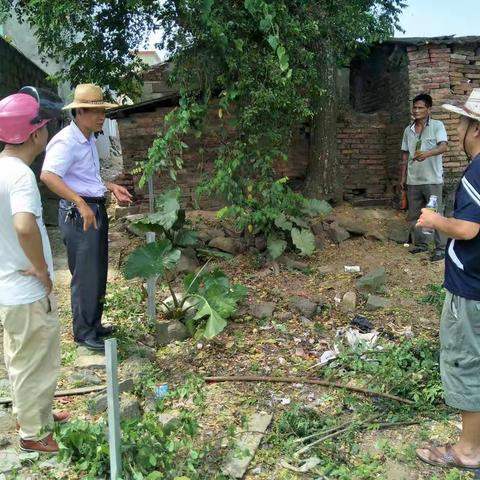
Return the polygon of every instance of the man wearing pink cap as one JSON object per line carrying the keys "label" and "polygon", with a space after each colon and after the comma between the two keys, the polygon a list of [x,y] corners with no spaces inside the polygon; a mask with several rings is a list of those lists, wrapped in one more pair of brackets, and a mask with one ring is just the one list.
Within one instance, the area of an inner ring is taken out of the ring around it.
{"label": "man wearing pink cap", "polygon": [[2,229],[0,240],[0,319],[4,328],[4,356],[12,391],[13,411],[17,416],[21,450],[53,453],[59,450],[51,432],[53,421],[65,421],[69,417],[67,413],[53,414],[52,407],[60,363],[60,341],[58,316],[52,305],[53,300],[51,296],[53,271],[52,258],[48,237],[42,218],[42,206],[35,176],[29,167],[37,156],[45,149],[48,137],[47,124],[50,119],[60,115],[62,102],[54,93],[26,86],[19,93],[7,97],[0,101],[0,140],[5,146],[0,155],[0,222]]}
{"label": "man wearing pink cap", "polygon": [[458,130],[459,138],[469,162],[456,191],[453,218],[447,218],[424,208],[417,224],[418,227],[434,228],[449,237],[446,249],[444,286],[447,291],[440,323],[440,367],[445,401],[448,405],[461,411],[462,417],[462,433],[459,440],[453,445],[448,444],[440,447],[429,446],[417,450],[418,457],[424,462],[441,467],[449,466],[470,469],[480,469],[480,88],[476,88],[472,93],[464,106],[443,105],[444,109],[461,115]]}

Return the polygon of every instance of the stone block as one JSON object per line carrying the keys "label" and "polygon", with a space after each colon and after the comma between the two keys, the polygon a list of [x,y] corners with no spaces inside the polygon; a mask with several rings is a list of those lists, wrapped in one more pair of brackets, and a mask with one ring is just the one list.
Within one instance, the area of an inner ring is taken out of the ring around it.
{"label": "stone block", "polygon": [[361,278],[356,282],[356,286],[361,292],[374,294],[375,293],[384,291],[386,280],[386,271],[384,267],[380,267],[373,270]]}
{"label": "stone block", "polygon": [[276,302],[257,302],[250,305],[249,309],[249,313],[254,317],[258,319],[270,319],[272,316],[276,306]]}
{"label": "stone block", "polygon": [[316,314],[317,307],[317,303],[313,302],[307,298],[296,296],[291,296],[289,302],[292,309],[296,310],[304,316],[310,319]]}
{"label": "stone block", "polygon": [[373,295],[369,295],[367,300],[366,309],[370,311],[373,311],[385,308],[389,305],[389,300],[385,298],[379,296]]}
{"label": "stone block", "polygon": [[235,254],[237,253],[237,243],[234,239],[227,237],[215,237],[208,243],[209,247],[215,248],[224,252]]}

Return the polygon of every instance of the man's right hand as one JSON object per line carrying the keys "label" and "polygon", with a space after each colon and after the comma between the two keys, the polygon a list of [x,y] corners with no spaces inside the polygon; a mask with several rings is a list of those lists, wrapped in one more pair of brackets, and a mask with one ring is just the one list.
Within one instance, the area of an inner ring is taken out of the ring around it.
{"label": "man's right hand", "polygon": [[48,270],[46,267],[41,270],[38,270],[33,267],[29,269],[19,272],[23,275],[36,277],[42,284],[45,288],[48,296],[51,293],[53,286]]}
{"label": "man's right hand", "polygon": [[97,230],[97,222],[95,214],[86,202],[82,201],[84,202],[77,204],[77,208],[79,213],[83,220],[83,230],[86,231],[93,226]]}

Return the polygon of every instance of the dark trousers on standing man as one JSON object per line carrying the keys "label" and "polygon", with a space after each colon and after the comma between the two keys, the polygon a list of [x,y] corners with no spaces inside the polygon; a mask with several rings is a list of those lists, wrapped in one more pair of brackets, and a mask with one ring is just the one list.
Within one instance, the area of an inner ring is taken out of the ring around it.
{"label": "dark trousers on standing man", "polygon": [[421,229],[414,227],[421,213],[421,209],[426,207],[431,195],[436,195],[438,202],[438,212],[443,215],[444,208],[442,195],[443,193],[443,184],[427,184],[423,185],[407,185],[408,203],[408,212],[407,219],[410,223],[412,230],[413,239],[415,246],[428,250],[428,243],[433,236],[435,244],[435,252],[445,254],[446,237],[436,230],[433,235],[425,235]]}
{"label": "dark trousers on standing man", "polygon": [[71,307],[72,311],[74,340],[79,341],[97,338],[97,330],[101,325],[107,279],[108,263],[108,218],[105,206],[104,199],[86,199],[89,206],[96,214],[97,230],[92,226],[87,231],[83,231],[83,220],[73,203],[61,199],[59,206],[59,226],[63,241],[67,249],[68,265],[72,275],[71,284]]}

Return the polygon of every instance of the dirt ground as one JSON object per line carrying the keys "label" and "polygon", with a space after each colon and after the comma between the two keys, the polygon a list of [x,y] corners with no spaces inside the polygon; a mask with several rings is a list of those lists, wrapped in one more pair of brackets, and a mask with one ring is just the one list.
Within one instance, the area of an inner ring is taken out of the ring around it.
{"label": "dirt ground", "polygon": [[[393,338],[402,338],[406,335],[436,337],[438,330],[439,315],[435,306],[420,303],[419,299],[429,292],[429,284],[441,285],[443,274],[443,262],[430,263],[426,254],[410,255],[405,246],[389,241],[381,241],[355,236],[337,245],[327,241],[309,259],[298,259],[309,264],[306,272],[282,267],[276,275],[260,253],[247,252],[227,261],[215,261],[233,280],[249,288],[247,304],[258,301],[268,301],[277,303],[271,322],[261,322],[246,314],[231,322],[223,333],[211,341],[191,339],[159,349],[157,353],[157,365],[171,386],[180,385],[187,374],[222,375],[322,376],[321,368],[314,367],[324,351],[332,347],[337,328],[349,326],[354,314],[364,314],[378,331]],[[227,425],[243,415],[256,411],[265,411],[273,414],[274,420],[293,403],[302,403],[326,414],[335,406],[336,394],[327,388],[303,384],[219,383],[206,386],[207,408],[200,422],[206,437],[221,436]],[[453,415],[449,424],[432,421],[385,431],[367,431],[359,434],[358,442],[362,449],[384,462],[384,473],[367,478],[382,478],[386,480],[415,480],[472,478],[467,476],[454,476],[414,460],[411,455],[412,448],[429,438],[439,442],[454,441],[459,432],[459,418]],[[56,276],[56,291],[62,323],[62,387],[68,387],[68,376],[75,351],[71,333],[69,306],[69,275],[64,249],[56,229],[50,229],[49,233],[55,258]],[[347,291],[355,291],[355,280],[378,267],[386,267],[387,277],[385,297],[389,300],[388,308],[367,312],[364,299],[360,296],[354,313],[343,312],[338,301]],[[322,478],[290,472],[281,467],[279,458],[272,457],[272,446],[262,444],[251,464],[246,476],[247,480],[269,480]],[[356,208],[345,205],[335,209],[335,216],[346,221],[360,221],[368,226],[368,231],[385,235],[391,222],[403,219],[402,213],[386,209]],[[109,282],[109,289],[127,286],[119,270],[126,255],[138,241],[118,225],[112,224]],[[289,298],[294,294],[331,307],[326,315],[308,322],[295,313],[285,321],[281,314],[289,311]],[[57,400],[57,409],[67,408],[79,416],[90,418],[85,412],[83,397]],[[17,448],[15,430],[3,431],[5,448]],[[381,442],[387,442],[400,452],[392,458],[382,456]],[[361,273],[345,273],[344,265],[359,265]],[[22,478],[48,478],[40,476],[32,476],[24,469]],[[64,478],[80,478],[75,475],[69,476],[67,467]],[[323,324],[320,330],[314,327],[318,323]],[[6,372],[2,369],[0,375],[6,378]],[[193,215],[194,223],[199,215]]]}

